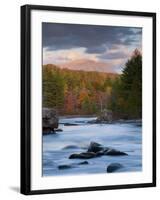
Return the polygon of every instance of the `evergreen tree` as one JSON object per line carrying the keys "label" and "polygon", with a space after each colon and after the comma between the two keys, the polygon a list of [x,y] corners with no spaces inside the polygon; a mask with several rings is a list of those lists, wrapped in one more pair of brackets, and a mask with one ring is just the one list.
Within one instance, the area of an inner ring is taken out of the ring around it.
{"label": "evergreen tree", "polygon": [[127,62],[122,74],[121,78],[122,96],[125,100],[125,109],[127,114],[133,117],[141,117],[142,111],[142,56],[140,52],[136,49],[133,54],[133,55],[129,61]]}

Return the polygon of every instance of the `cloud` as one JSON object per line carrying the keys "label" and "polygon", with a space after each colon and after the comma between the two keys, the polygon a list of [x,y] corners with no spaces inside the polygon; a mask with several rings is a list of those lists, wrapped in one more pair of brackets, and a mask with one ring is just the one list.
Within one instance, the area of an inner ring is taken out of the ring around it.
{"label": "cloud", "polygon": [[142,52],[142,28],[132,27],[109,26],[89,25],[70,24],[52,23],[42,23],[42,33],[43,55],[43,64],[47,64],[51,63],[56,64],[63,64],[74,61],[79,60],[89,60],[102,62],[107,63],[119,72],[120,72],[125,63],[130,57],[135,48],[137,48]]}
{"label": "cloud", "polygon": [[43,48],[48,48],[48,50],[73,49],[71,48],[85,48],[87,53],[101,53],[105,52],[107,48],[111,47],[113,45],[133,45],[138,42],[139,43],[141,43],[141,38],[140,38],[142,30],[141,28],[127,27],[110,26],[90,25],[69,24],[51,23],[43,23],[42,27],[43,39]]}
{"label": "cloud", "polygon": [[101,59],[105,60],[120,59],[125,59],[131,56],[131,54],[134,49],[128,47],[124,45],[113,45],[112,47],[102,54],[98,56]]}
{"label": "cloud", "polygon": [[97,61],[99,60],[98,55],[99,54],[92,54],[86,53],[86,49],[84,48],[76,48],[60,50],[48,50],[47,48],[43,48],[43,64],[48,64],[50,63],[59,64],[67,62],[70,62],[76,60],[87,59]]}
{"label": "cloud", "polygon": [[124,66],[126,62],[131,56],[134,50],[134,47],[133,46],[117,45],[113,45],[112,47],[107,50],[102,54],[98,55],[98,58],[104,62],[106,62],[110,63],[111,66],[118,72],[120,72]]}

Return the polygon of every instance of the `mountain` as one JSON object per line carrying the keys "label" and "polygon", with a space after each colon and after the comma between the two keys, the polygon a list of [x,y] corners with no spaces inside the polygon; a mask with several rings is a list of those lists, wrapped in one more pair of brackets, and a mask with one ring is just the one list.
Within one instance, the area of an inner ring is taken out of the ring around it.
{"label": "mountain", "polygon": [[115,72],[113,68],[109,63],[102,62],[98,61],[89,60],[85,59],[80,59],[82,60],[77,60],[57,65],[61,68],[66,68],[72,70],[76,70],[91,71],[104,72],[111,73],[115,73]]}

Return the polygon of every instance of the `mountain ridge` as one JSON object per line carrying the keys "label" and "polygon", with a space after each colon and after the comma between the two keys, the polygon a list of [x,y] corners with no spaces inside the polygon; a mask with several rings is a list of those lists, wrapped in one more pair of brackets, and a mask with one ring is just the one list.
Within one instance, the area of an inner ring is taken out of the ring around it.
{"label": "mountain ridge", "polygon": [[59,67],[62,68],[67,68],[72,70],[76,70],[91,71],[102,72],[115,73],[115,72],[109,63],[108,63],[97,61],[86,59],[78,59],[80,60],[76,60],[68,62],[63,64],[59,64]]}
{"label": "mountain ridge", "polygon": [[102,74],[106,76],[106,75],[112,77],[116,77],[120,75],[121,74],[119,74],[116,72],[110,72],[98,71],[90,70],[92,71],[79,69],[77,70],[78,69],[74,70],[76,69],[70,69],[66,67],[60,67],[59,65],[53,64],[46,64],[42,66],[44,67],[43,68],[47,67],[52,68],[56,68],[62,70],[69,71],[77,73],[82,72],[83,73],[84,72],[89,73],[93,73]]}

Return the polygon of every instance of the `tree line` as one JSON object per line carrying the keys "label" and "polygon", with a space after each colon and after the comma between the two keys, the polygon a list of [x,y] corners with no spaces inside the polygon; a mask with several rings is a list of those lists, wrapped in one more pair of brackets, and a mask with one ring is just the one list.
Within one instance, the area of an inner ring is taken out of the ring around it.
{"label": "tree line", "polygon": [[47,65],[43,65],[43,107],[53,108],[57,109],[60,115],[96,115],[100,113],[103,109],[109,109],[113,111],[115,117],[120,118],[140,118],[142,111],[142,58],[141,53],[137,50],[135,50],[131,58],[127,62],[124,67],[121,75],[109,73],[91,71],[93,72],[71,70],[67,69],[62,69],[55,65],[49,64]]}

